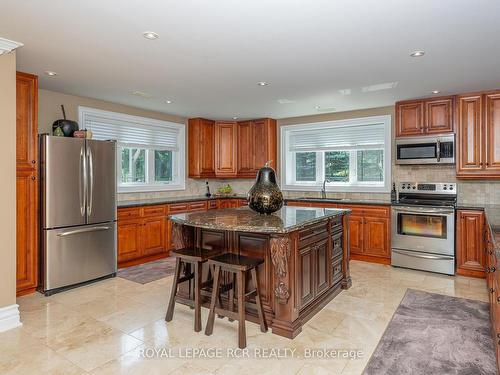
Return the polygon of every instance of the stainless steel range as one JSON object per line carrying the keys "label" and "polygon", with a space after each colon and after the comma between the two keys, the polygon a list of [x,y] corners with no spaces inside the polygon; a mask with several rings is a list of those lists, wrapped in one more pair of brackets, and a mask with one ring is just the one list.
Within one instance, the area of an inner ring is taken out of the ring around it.
{"label": "stainless steel range", "polygon": [[398,200],[392,207],[392,245],[391,264],[395,266],[455,275],[455,209],[457,197],[457,187],[455,183],[414,183],[403,182],[397,186]]}

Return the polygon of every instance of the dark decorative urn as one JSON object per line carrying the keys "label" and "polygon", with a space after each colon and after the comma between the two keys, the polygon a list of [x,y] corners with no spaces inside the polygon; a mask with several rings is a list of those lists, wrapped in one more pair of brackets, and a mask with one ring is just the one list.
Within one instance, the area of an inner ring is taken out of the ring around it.
{"label": "dark decorative urn", "polygon": [[283,195],[277,184],[275,171],[269,165],[268,161],[265,166],[258,171],[255,183],[248,193],[248,204],[251,209],[261,214],[270,214],[280,209],[283,205]]}

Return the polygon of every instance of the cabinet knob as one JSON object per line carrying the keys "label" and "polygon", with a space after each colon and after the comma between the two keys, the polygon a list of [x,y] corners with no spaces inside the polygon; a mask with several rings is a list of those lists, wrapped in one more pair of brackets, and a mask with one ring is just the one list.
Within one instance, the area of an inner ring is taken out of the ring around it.
{"label": "cabinet knob", "polygon": [[494,288],[491,288],[489,289],[490,293],[494,293]]}
{"label": "cabinet knob", "polygon": [[32,160],[31,162],[32,164],[36,164],[36,160]]}
{"label": "cabinet knob", "polygon": [[34,182],[36,180],[36,176],[32,176],[31,178]]}
{"label": "cabinet knob", "polygon": [[490,272],[493,273],[496,271],[496,267],[494,266],[490,268]]}

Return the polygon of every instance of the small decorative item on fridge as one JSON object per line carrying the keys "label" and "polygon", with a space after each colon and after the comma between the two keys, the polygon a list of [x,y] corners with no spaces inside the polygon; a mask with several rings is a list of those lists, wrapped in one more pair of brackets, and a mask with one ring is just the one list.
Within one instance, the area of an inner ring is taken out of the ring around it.
{"label": "small decorative item on fridge", "polygon": [[78,138],[86,138],[86,130],[78,130],[73,133],[73,137]]}
{"label": "small decorative item on fridge", "polygon": [[283,205],[283,195],[277,183],[275,171],[269,166],[270,162],[267,162],[265,166],[258,171],[255,184],[252,187],[248,193],[247,200],[251,209],[261,214],[270,214],[280,209]]}
{"label": "small decorative item on fridge", "polygon": [[65,110],[63,105],[61,105],[61,107],[63,114],[63,119],[56,120],[53,124],[52,126],[53,134],[56,135],[60,135],[60,134],[62,130],[63,135],[67,137],[73,137],[73,133],[79,129],[78,123],[76,121],[68,120],[66,119],[66,115]]}

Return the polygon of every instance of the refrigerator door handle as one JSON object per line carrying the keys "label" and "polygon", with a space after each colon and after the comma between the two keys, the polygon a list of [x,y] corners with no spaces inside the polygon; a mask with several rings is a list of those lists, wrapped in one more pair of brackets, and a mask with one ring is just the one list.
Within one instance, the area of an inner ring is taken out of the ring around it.
{"label": "refrigerator door handle", "polygon": [[[79,172],[80,180],[82,177],[82,171],[83,173],[83,187],[82,184],[82,180],[80,183],[79,188],[80,204],[80,208],[81,216],[85,215],[86,200],[87,192],[87,171],[85,159],[84,147],[82,146],[80,151]],[[82,195],[82,191],[83,189],[83,193]]]}
{"label": "refrigerator door handle", "polygon": [[59,233],[56,235],[59,237],[64,237],[77,234],[90,232],[101,231],[109,230],[111,228],[108,226],[95,226],[93,227],[85,228]]}
{"label": "refrigerator door handle", "polygon": [[88,184],[89,185],[88,190],[88,194],[87,213],[89,217],[92,213],[93,197],[94,176],[93,174],[93,156],[92,151],[90,147],[88,147],[88,155],[89,179],[90,180]]}

